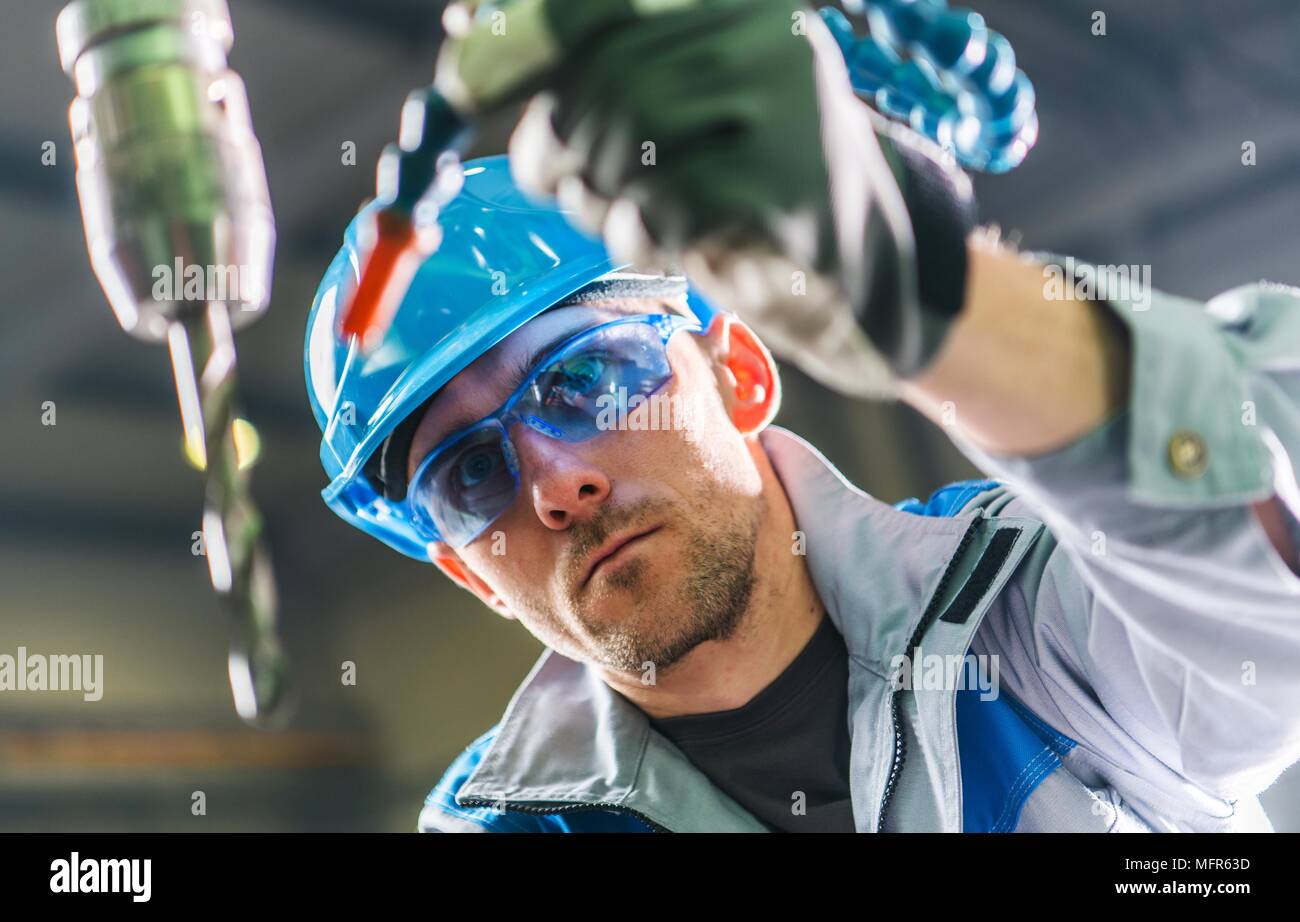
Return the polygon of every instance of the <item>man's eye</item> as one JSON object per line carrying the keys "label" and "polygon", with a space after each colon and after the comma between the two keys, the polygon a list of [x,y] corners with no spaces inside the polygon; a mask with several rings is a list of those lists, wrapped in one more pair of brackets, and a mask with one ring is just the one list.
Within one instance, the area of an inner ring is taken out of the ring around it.
{"label": "man's eye", "polygon": [[539,382],[544,405],[550,405],[557,402],[572,403],[579,398],[588,396],[602,388],[609,363],[605,357],[594,354],[585,354],[558,362],[546,371]]}
{"label": "man's eye", "polygon": [[462,488],[474,488],[488,480],[496,471],[501,461],[499,454],[495,451],[485,447],[480,447],[469,451],[457,461],[455,472],[455,481]]}

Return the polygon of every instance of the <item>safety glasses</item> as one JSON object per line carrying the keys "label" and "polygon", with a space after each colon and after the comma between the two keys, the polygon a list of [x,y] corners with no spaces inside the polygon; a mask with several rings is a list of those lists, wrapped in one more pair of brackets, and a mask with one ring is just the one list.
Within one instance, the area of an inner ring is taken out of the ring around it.
{"label": "safety glasses", "polygon": [[563,342],[542,359],[497,411],[448,436],[430,451],[414,473],[406,499],[412,520],[428,540],[441,540],[458,549],[478,538],[513,502],[519,491],[518,458],[508,433],[517,422],[549,437],[571,443],[585,441],[606,430],[611,400],[621,402],[637,396],[650,397],[673,377],[666,350],[671,335],[682,329],[700,333],[702,326],[693,319],[671,314],[648,314],[622,318],[585,329]]}

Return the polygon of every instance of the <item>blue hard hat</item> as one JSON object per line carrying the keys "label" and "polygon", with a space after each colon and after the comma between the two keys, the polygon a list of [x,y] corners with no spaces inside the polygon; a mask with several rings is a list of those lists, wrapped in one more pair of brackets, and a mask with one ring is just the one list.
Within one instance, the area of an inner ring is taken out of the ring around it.
{"label": "blue hard hat", "polygon": [[[343,519],[414,559],[430,561],[430,548],[415,529],[402,502],[390,500],[366,472],[367,461],[394,430],[455,375],[532,318],[611,273],[627,267],[613,260],[601,242],[575,228],[555,205],[527,197],[513,182],[505,155],[465,162],[463,188],[438,214],[443,237],[437,250],[420,265],[382,341],[368,353],[360,352],[355,341],[341,344],[336,336],[339,307],[358,280],[361,256],[357,233],[363,217],[378,205],[372,202],[347,226],[343,246],[324,273],[308,319],[305,346],[305,371],[309,401],[323,436],[319,455],[330,483],[321,493],[327,505]],[[687,304],[706,329],[715,312],[693,287],[687,287]]]}

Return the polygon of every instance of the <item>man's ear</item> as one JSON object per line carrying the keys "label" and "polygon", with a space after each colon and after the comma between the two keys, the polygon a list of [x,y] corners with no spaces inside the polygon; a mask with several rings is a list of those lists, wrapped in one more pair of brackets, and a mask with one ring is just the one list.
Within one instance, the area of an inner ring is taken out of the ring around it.
{"label": "man's ear", "polygon": [[780,407],[780,381],[772,355],[755,333],[734,315],[720,313],[714,317],[705,336],[714,358],[724,400],[734,425],[744,435],[758,434],[772,422]]}
{"label": "man's ear", "polygon": [[433,563],[456,584],[474,594],[489,607],[507,619],[514,620],[514,615],[486,581],[473,572],[448,544],[437,542],[431,558]]}

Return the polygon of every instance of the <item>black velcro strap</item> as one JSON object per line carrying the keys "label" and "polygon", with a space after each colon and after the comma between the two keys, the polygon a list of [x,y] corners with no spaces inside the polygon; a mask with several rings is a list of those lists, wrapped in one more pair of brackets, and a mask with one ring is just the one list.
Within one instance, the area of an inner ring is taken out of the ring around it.
{"label": "black velcro strap", "polygon": [[951,623],[962,624],[967,620],[998,574],[1004,564],[1021,532],[1021,528],[1004,528],[997,531],[981,556],[972,574],[940,620]]}

